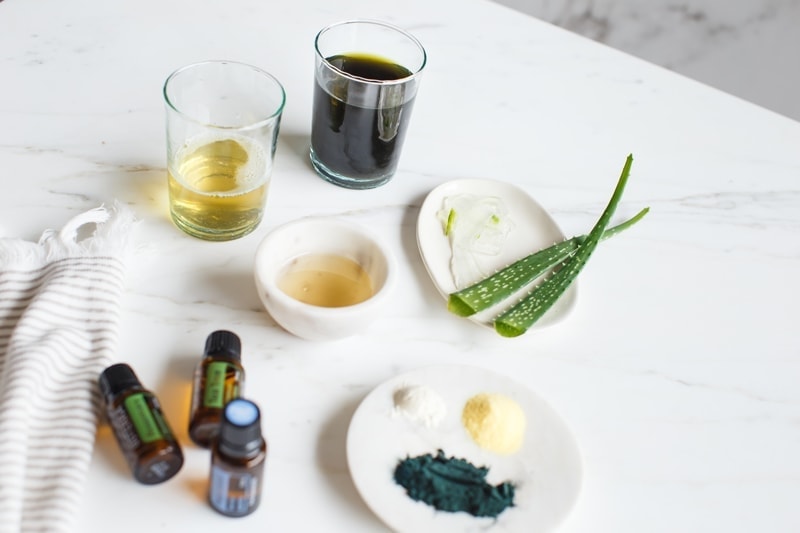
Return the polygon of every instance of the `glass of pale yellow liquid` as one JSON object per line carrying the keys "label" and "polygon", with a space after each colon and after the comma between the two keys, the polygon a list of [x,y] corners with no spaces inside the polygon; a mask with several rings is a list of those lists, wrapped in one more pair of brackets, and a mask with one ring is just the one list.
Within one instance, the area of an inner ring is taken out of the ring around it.
{"label": "glass of pale yellow liquid", "polygon": [[285,102],[285,90],[274,76],[254,66],[232,61],[205,61],[180,68],[169,76],[164,85],[163,93],[166,106],[167,162],[170,215],[175,225],[189,235],[207,240],[220,241],[236,239],[253,231],[262,220],[270,182],[281,116]]}

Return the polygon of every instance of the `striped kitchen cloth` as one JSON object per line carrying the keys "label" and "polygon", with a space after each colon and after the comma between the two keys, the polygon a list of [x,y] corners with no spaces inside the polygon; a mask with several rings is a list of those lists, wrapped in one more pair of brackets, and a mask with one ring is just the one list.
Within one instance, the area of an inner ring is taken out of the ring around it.
{"label": "striped kitchen cloth", "polygon": [[131,212],[119,205],[109,209],[101,207],[79,215],[67,223],[61,231],[47,230],[38,243],[0,238],[0,532],[71,531],[79,508],[93,448],[99,412],[98,375],[111,361],[117,346],[120,301],[123,285],[124,261],[133,220]]}

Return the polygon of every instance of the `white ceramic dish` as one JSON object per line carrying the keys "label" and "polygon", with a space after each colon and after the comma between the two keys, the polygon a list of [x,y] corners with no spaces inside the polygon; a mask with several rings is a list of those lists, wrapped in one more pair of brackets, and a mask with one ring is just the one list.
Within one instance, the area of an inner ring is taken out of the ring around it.
{"label": "white ceramic dish", "polygon": [[[347,435],[347,454],[350,471],[357,489],[369,507],[393,530],[419,533],[472,532],[486,531],[539,533],[552,531],[567,517],[578,498],[582,481],[582,462],[577,444],[570,430],[552,407],[524,386],[506,377],[481,368],[458,365],[443,365],[424,368],[397,376],[379,385],[365,397],[352,418]],[[429,453],[434,454],[441,448],[445,454],[467,459],[475,465],[489,467],[487,482],[494,485],[510,480],[516,487],[514,506],[503,511],[496,519],[475,517],[463,512],[453,513],[438,511],[424,503],[412,500],[393,479],[393,472],[399,460]],[[481,392],[505,394],[522,406],[526,419],[525,440],[520,451],[512,455],[499,455],[481,448],[473,442],[461,423],[461,413],[466,400]],[[394,411],[393,393],[401,387],[425,385],[436,391],[445,401],[448,413],[437,427],[429,428]]]}
{"label": "white ceramic dish", "polygon": [[[417,242],[423,262],[434,284],[445,299],[456,289],[450,267],[451,251],[449,242],[443,231],[442,224],[437,214],[442,208],[445,197],[462,194],[499,197],[505,205],[513,225],[501,254],[481,258],[483,270],[488,274],[536,251],[563,240],[565,236],[547,212],[523,190],[505,182],[483,179],[461,179],[444,183],[431,191],[422,204],[417,220]],[[577,294],[577,281],[573,283],[565,293],[541,319],[534,324],[534,328],[553,324],[565,317],[574,307]],[[475,322],[491,327],[493,318],[517,299],[513,297],[469,318]]]}
{"label": "white ceramic dish", "polygon": [[[276,228],[264,237],[256,252],[254,272],[259,298],[274,320],[285,329],[299,337],[309,340],[332,340],[353,335],[367,327],[380,313],[394,284],[396,264],[388,248],[367,230],[355,224],[330,217],[312,217],[297,220]],[[341,307],[323,307],[307,304],[293,298],[281,290],[277,284],[279,275],[292,260],[307,254],[334,254],[353,260],[365,270],[372,282],[374,293],[370,298],[358,304]]]}

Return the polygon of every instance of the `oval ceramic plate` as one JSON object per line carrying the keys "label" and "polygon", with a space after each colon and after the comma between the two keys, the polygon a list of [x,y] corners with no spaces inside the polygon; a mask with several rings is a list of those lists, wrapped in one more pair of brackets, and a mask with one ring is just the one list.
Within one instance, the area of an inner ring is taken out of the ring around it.
{"label": "oval ceramic plate", "polygon": [[[578,446],[570,430],[554,409],[524,386],[506,377],[481,368],[458,365],[444,365],[424,368],[397,376],[379,385],[365,397],[352,418],[347,435],[347,454],[350,471],[358,491],[369,507],[393,530],[436,533],[481,531],[542,533],[554,530],[568,515],[578,498],[582,481],[582,465]],[[514,505],[506,509],[496,518],[478,518],[464,512],[444,512],[410,498],[393,479],[394,470],[400,460],[429,453],[435,455],[440,448],[447,457],[454,456],[488,468],[486,481],[494,485],[508,481],[515,485]],[[500,455],[479,447],[470,437],[461,422],[462,408],[469,398],[483,392],[504,394],[518,403],[525,413],[526,423],[524,441],[520,450],[512,455]],[[438,427],[430,428],[395,411],[393,396],[400,387],[425,385],[440,395],[446,404],[447,412]]]}
{"label": "oval ceramic plate", "polygon": [[[461,194],[496,197],[500,199],[506,207],[513,226],[502,250],[498,255],[481,257],[481,267],[488,275],[534,252],[563,240],[565,236],[547,212],[523,190],[505,182],[483,179],[461,179],[444,183],[431,191],[422,204],[417,221],[417,242],[423,262],[436,287],[445,298],[457,289],[450,269],[451,251],[449,240],[444,234],[442,223],[437,214],[442,209],[445,198]],[[576,281],[569,288],[553,306],[533,327],[540,327],[553,324],[565,317],[574,306],[576,298]],[[492,328],[492,319],[517,300],[517,295],[469,318],[476,322]]]}

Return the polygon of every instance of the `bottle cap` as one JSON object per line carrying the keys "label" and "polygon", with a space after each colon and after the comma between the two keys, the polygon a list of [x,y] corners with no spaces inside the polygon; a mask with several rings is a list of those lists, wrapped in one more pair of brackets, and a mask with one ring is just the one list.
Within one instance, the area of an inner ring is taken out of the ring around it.
{"label": "bottle cap", "polygon": [[119,363],[108,367],[99,375],[99,384],[101,392],[107,403],[113,397],[132,387],[141,388],[142,384],[130,366],[123,363]]}
{"label": "bottle cap", "polygon": [[260,424],[260,413],[256,404],[248,400],[238,398],[227,403],[223,411],[218,440],[220,449],[225,454],[235,458],[247,458],[257,455],[261,448],[263,441]]}
{"label": "bottle cap", "polygon": [[241,342],[238,336],[232,332],[224,330],[218,330],[210,334],[207,338],[204,352],[206,356],[211,355],[227,357],[239,361],[241,354]]}

